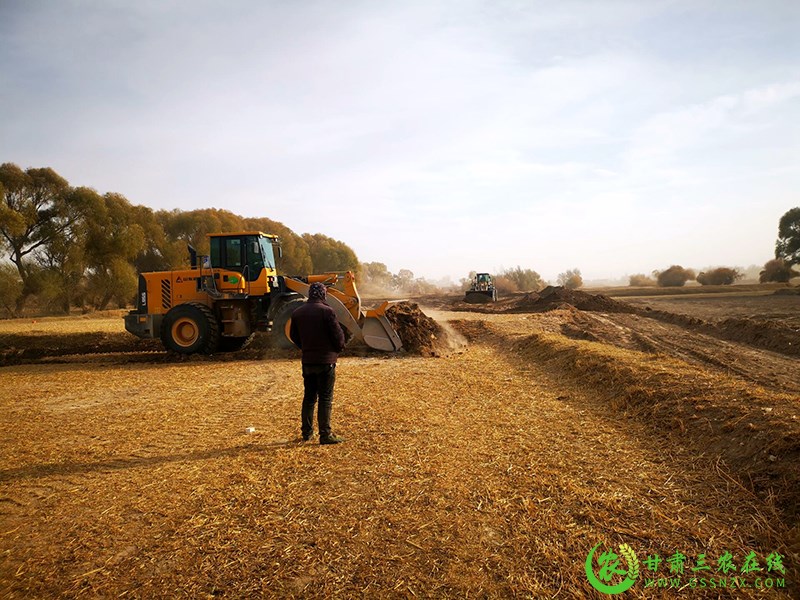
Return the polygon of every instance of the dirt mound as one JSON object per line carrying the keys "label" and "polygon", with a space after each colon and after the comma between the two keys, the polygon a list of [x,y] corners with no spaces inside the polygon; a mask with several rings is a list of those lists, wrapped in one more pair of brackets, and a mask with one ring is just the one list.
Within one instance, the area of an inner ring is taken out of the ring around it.
{"label": "dirt mound", "polygon": [[501,299],[491,304],[470,304],[460,301],[453,302],[449,310],[488,313],[523,313],[544,312],[552,310],[576,308],[580,310],[614,313],[632,313],[636,310],[627,303],[612,299],[602,294],[592,294],[578,290],[570,290],[561,286],[549,285],[540,292],[530,292]]}
{"label": "dirt mound", "polygon": [[607,396],[612,409],[626,416],[645,420],[658,434],[675,435],[684,444],[694,445],[712,456],[716,455],[759,495],[777,502],[790,520],[796,520],[800,513],[800,472],[796,466],[800,457],[800,426],[794,416],[796,405],[796,395],[774,392],[730,378],[727,374],[709,371],[666,356],[656,358],[625,352],[613,347],[599,344],[579,345],[561,336],[536,333],[515,342],[498,337],[496,342],[511,348],[516,359],[545,365],[560,380],[571,380]]}
{"label": "dirt mound", "polygon": [[582,310],[600,312],[622,312],[627,313],[635,311],[632,307],[623,302],[619,302],[601,294],[592,294],[578,290],[571,290],[561,286],[549,285],[540,292],[531,292],[521,297],[514,298],[506,303],[497,303],[495,312],[512,313],[541,312],[551,310],[575,308]]}
{"label": "dirt mound", "polygon": [[448,305],[441,307],[447,310],[467,312],[475,312],[491,314],[510,312],[520,304],[528,295],[515,294],[514,296],[502,298],[495,302],[482,303],[478,304],[465,302],[463,298],[452,300]]}
{"label": "dirt mound", "polygon": [[7,334],[0,335],[0,366],[24,363],[45,357],[56,357],[72,355],[85,355],[101,353],[140,352],[163,350],[158,340],[143,340],[126,333],[110,333],[89,332],[81,333],[47,334],[43,335]]}
{"label": "dirt mound", "polygon": [[14,334],[0,334],[0,367],[22,364],[92,362],[117,364],[136,363],[159,363],[257,360],[286,357],[286,351],[275,349],[268,334],[256,335],[250,344],[243,350],[227,352],[220,351],[210,355],[200,354],[186,355],[166,351],[158,339],[141,339],[127,333],[106,333],[92,332],[82,333],[66,332],[57,334],[34,335]]}
{"label": "dirt mound", "polygon": [[789,355],[800,355],[800,331],[793,330],[775,322],[744,318],[727,318],[713,325],[727,339],[744,343]]}
{"label": "dirt mound", "polygon": [[567,304],[584,311],[605,312],[633,312],[633,308],[622,302],[614,300],[607,296],[600,294],[593,294],[578,290],[571,290],[561,286],[549,286],[538,293],[538,299],[534,302],[538,306],[548,306]]}
{"label": "dirt mound", "polygon": [[571,290],[561,286],[549,286],[539,292],[531,292],[503,299],[493,304],[485,305],[472,305],[457,301],[450,310],[492,313],[519,313],[542,312],[573,307],[583,311],[607,312],[612,313],[631,313],[636,310],[626,303],[618,301],[601,294],[593,294],[577,290]]}
{"label": "dirt mound", "polygon": [[726,340],[741,343],[791,356],[800,356],[800,331],[777,322],[766,320],[736,317],[727,318],[717,321],[708,321],[687,315],[654,309],[647,307],[636,311],[639,315],[702,332]]}
{"label": "dirt mound", "polygon": [[444,328],[423,312],[416,303],[402,302],[392,305],[386,312],[387,318],[401,339],[404,348],[407,352],[424,356],[437,356],[448,347],[447,334]]}
{"label": "dirt mound", "polygon": [[794,287],[792,288],[786,288],[778,289],[773,292],[773,295],[800,295],[800,287]]}

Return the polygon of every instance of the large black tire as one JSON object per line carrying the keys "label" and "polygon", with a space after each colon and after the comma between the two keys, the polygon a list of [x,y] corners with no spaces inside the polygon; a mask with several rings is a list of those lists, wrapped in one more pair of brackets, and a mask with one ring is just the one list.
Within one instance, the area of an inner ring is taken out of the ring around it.
{"label": "large black tire", "polygon": [[288,333],[291,317],[295,310],[304,304],[304,301],[300,299],[294,299],[289,301],[279,308],[273,319],[273,322],[271,335],[274,347],[285,349],[290,349],[296,347],[289,337]]}
{"label": "large black tire", "polygon": [[218,351],[223,352],[234,352],[243,349],[252,341],[254,334],[244,337],[220,337]]}
{"label": "large black tire", "polygon": [[189,354],[200,353],[211,354],[217,350],[220,338],[218,321],[210,308],[203,304],[192,302],[173,307],[164,317],[161,328],[161,338],[164,345],[167,349],[183,354]]}

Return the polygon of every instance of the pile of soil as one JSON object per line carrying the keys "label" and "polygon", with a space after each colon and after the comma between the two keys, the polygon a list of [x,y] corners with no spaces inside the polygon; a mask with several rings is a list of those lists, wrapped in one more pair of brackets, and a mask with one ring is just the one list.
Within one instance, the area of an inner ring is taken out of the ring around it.
{"label": "pile of soil", "polygon": [[274,349],[268,334],[257,335],[245,349],[233,352],[217,352],[212,355],[200,354],[187,355],[165,351],[159,339],[140,339],[128,333],[101,333],[95,332],[79,333],[67,332],[58,334],[31,335],[17,334],[0,334],[0,367],[24,364],[48,363],[52,364],[77,362],[126,363],[161,363],[254,360],[262,360],[266,358],[279,358],[285,356],[285,351]]}
{"label": "pile of soil", "polygon": [[569,304],[580,310],[599,312],[619,312],[628,313],[633,312],[633,308],[626,303],[615,300],[603,294],[593,294],[577,290],[571,290],[561,286],[549,286],[537,294],[539,295],[538,304],[551,305]]}
{"label": "pile of soil", "polygon": [[72,333],[35,335],[15,334],[0,334],[0,366],[22,364],[46,357],[56,357],[72,355],[83,355],[103,353],[141,352],[164,351],[159,340],[143,340],[126,333],[106,333],[89,332],[85,333]]}
{"label": "pile of soil", "polygon": [[401,302],[391,306],[386,312],[387,318],[401,339],[404,350],[410,353],[425,356],[438,356],[447,346],[447,333],[436,321],[425,314],[416,303],[406,302]]}
{"label": "pile of soil", "polygon": [[491,313],[523,313],[542,312],[551,310],[576,308],[583,311],[589,311],[615,313],[631,313],[636,310],[626,303],[618,301],[601,294],[593,294],[577,290],[571,290],[561,286],[549,286],[539,292],[532,292],[502,300],[494,304],[480,305],[473,305],[462,303],[453,306],[451,310],[464,310]]}
{"label": "pile of soil", "polygon": [[790,288],[786,288],[778,289],[773,292],[773,295],[800,295],[800,287],[792,287]]}

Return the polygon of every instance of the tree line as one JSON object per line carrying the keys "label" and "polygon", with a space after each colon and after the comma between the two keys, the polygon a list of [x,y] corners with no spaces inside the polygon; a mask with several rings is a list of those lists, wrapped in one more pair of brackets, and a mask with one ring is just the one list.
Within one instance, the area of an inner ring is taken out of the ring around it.
{"label": "tree line", "polygon": [[[284,255],[276,261],[279,272],[290,275],[353,270],[366,291],[388,291],[417,295],[440,291],[438,286],[404,269],[392,274],[382,262],[360,263],[351,247],[322,233],[299,235],[283,224],[265,217],[249,218],[222,209],[156,210],[129,202],[123,195],[112,192],[101,194],[89,187],[74,187],[51,168],[29,168],[25,170],[12,163],[0,164],[0,250],[8,262],[0,259],[0,305],[10,316],[18,315],[32,302],[39,310],[69,312],[72,307],[102,310],[113,306],[126,307],[136,294],[138,273],[183,268],[187,263],[187,243],[203,255],[209,252],[207,233],[255,230],[276,234],[281,240]],[[760,282],[786,281],[800,274],[793,266],[800,265],[800,207],[791,209],[780,219],[774,259],[767,262],[760,274]],[[702,284],[731,284],[743,276],[737,268],[721,267],[698,273],[675,264],[664,270],[630,276],[630,285],[681,286],[692,279]],[[536,271],[518,266],[493,275],[498,290],[506,293],[541,289],[547,284]],[[584,284],[578,268],[559,274],[557,284],[574,289]],[[460,282],[464,289],[468,288],[474,272]]]}
{"label": "tree line", "polygon": [[[800,207],[795,207],[786,212],[779,221],[778,232],[775,248],[774,258],[767,261],[759,273],[759,281],[763,283],[776,282],[785,283],[796,277],[800,277],[800,272],[793,267],[800,266]],[[639,286],[680,287],[693,280],[702,285],[730,285],[743,278],[744,274],[740,269],[733,267],[715,267],[699,272],[676,264],[662,270],[655,270],[649,275],[640,273],[629,276],[629,286]],[[506,269],[493,275],[494,284],[500,293],[511,293],[519,291],[537,291],[548,285],[535,270],[518,267],[511,269]],[[576,268],[558,274],[557,284],[570,289],[576,289],[584,285],[580,270]],[[467,277],[460,280],[462,290],[468,289],[477,272],[472,271]]]}
{"label": "tree line", "polygon": [[347,244],[319,233],[299,235],[283,224],[265,217],[247,218],[221,209],[177,210],[157,210],[133,204],[120,194],[111,192],[102,194],[88,187],[74,187],[51,168],[29,168],[24,170],[12,163],[0,164],[0,249],[8,261],[0,261],[0,304],[10,316],[20,314],[27,305],[35,303],[39,310],[68,312],[73,307],[103,310],[113,306],[126,307],[136,294],[138,273],[183,268],[187,263],[187,244],[191,244],[201,255],[209,252],[207,233],[255,230],[276,234],[281,240],[284,255],[276,261],[280,273],[302,275],[318,272],[358,270],[359,262],[355,253]]}
{"label": "tree line", "polygon": [[[793,267],[800,265],[800,207],[795,207],[786,212],[779,221],[778,236],[775,245],[774,258],[767,261],[759,273],[759,283],[775,282],[784,284],[796,277],[800,277],[800,272]],[[729,285],[744,277],[744,273],[737,268],[725,267],[718,267],[697,273],[692,269],[677,265],[672,265],[666,269],[653,271],[651,276],[640,274],[631,275],[629,281],[631,286],[681,287],[693,279],[701,285]]]}

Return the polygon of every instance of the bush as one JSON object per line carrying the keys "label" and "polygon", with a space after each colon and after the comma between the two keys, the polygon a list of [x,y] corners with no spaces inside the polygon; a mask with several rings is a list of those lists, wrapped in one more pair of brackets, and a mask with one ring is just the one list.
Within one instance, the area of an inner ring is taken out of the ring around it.
{"label": "bush", "polygon": [[683,287],[687,281],[695,279],[695,274],[693,270],[684,268],[678,265],[673,265],[665,270],[656,274],[656,278],[658,286],[663,287]]}
{"label": "bush", "polygon": [[513,282],[519,291],[537,291],[545,287],[544,281],[538,273],[530,269],[522,269],[519,265],[514,269],[507,269],[497,277],[504,277]]}
{"label": "bush", "polygon": [[759,279],[760,283],[775,282],[788,282],[791,278],[800,276],[800,272],[796,271],[780,257],[769,261],[764,265],[764,269],[760,272]]}
{"label": "bush", "polygon": [[719,267],[708,271],[699,273],[696,279],[701,285],[732,285],[736,280],[741,279],[744,275],[737,269],[733,268]]}
{"label": "bush", "polygon": [[513,293],[519,291],[519,289],[515,282],[505,276],[501,275],[502,276],[495,276],[493,280],[496,290],[497,288],[498,293],[505,294]]}
{"label": "bush", "polygon": [[638,287],[655,286],[657,282],[651,277],[647,276],[643,274],[635,274],[630,276],[629,281],[630,286]]}
{"label": "bush", "polygon": [[582,276],[579,269],[575,268],[559,274],[557,280],[558,284],[568,289],[575,289],[580,288],[583,284]]}

